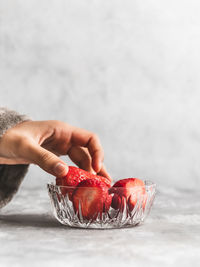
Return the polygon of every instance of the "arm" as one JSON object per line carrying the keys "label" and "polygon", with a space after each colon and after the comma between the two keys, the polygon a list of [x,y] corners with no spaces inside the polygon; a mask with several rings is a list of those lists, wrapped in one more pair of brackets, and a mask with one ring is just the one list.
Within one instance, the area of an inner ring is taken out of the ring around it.
{"label": "arm", "polygon": [[[0,158],[0,208],[4,206],[11,200],[13,196],[17,191],[28,169],[28,165],[26,164],[14,165],[4,165]],[[5,108],[0,108],[0,139],[6,131],[14,126],[20,122],[28,120],[28,117],[19,114],[13,111],[9,110]]]}

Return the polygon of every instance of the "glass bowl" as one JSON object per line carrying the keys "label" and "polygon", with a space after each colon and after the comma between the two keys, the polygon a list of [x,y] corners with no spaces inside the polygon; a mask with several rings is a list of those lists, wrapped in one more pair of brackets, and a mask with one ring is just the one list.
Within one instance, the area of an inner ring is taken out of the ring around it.
{"label": "glass bowl", "polygon": [[[73,191],[75,187],[62,186],[58,186],[53,184],[47,184],[47,187],[53,210],[54,215],[59,222],[70,227],[85,228],[106,229],[115,228],[130,227],[135,226],[143,222],[149,213],[153,203],[156,191],[156,184],[150,181],[144,181],[146,194],[145,195],[140,193],[143,186],[138,186],[133,188],[131,196],[135,199],[135,205],[131,208],[128,201],[123,195],[120,199],[121,199],[120,204],[116,210],[110,206],[109,210],[97,214],[92,218],[85,218],[82,214],[82,203],[79,202],[78,210],[75,210],[73,203],[69,198],[69,194],[65,192]],[[123,190],[123,188],[118,188],[118,190]],[[90,189],[93,190],[92,186]]]}

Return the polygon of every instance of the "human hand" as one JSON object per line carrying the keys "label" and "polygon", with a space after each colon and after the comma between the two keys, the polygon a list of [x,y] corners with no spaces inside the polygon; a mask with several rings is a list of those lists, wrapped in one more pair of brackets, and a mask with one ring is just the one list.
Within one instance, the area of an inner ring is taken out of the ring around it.
{"label": "human hand", "polygon": [[111,179],[103,164],[104,153],[98,137],[95,134],[83,129],[75,127],[60,121],[51,120],[47,121],[28,121],[22,122],[11,128],[0,138],[0,164],[26,164],[33,163],[39,165],[42,169],[51,174],[58,177],[61,177],[67,174],[68,170],[67,164],[58,157],[62,155],[68,155],[75,164],[84,169],[90,172],[94,172],[98,174],[106,177],[111,180]]}

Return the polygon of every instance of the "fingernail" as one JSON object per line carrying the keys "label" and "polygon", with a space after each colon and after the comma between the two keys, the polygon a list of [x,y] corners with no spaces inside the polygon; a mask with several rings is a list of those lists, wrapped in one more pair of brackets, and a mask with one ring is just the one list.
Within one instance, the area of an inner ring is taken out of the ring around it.
{"label": "fingernail", "polygon": [[103,166],[103,162],[101,161],[99,161],[98,168],[99,166],[99,170],[101,170]]}
{"label": "fingernail", "polygon": [[102,166],[102,162],[100,161],[98,161],[97,164],[96,168],[96,172],[99,172],[101,170]]}
{"label": "fingernail", "polygon": [[96,172],[92,169],[91,173],[92,171],[92,174],[96,175]]}
{"label": "fingernail", "polygon": [[67,166],[61,163],[57,163],[54,168],[55,173],[58,175],[63,174],[61,173],[67,172],[67,168],[68,170]]}

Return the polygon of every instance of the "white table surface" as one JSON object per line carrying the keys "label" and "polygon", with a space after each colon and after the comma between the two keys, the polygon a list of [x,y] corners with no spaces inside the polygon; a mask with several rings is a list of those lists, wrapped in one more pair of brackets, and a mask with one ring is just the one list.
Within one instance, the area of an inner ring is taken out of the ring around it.
{"label": "white table surface", "polygon": [[60,224],[52,215],[49,199],[45,188],[41,187],[29,189],[22,187],[10,204],[0,211],[0,267],[25,266],[67,266],[71,267],[86,266],[154,266],[152,267],[161,266],[200,266],[200,195],[198,192],[184,191],[172,189],[163,190],[161,187],[158,192],[150,215],[142,225],[133,228],[112,230],[89,230],[69,228]]}

